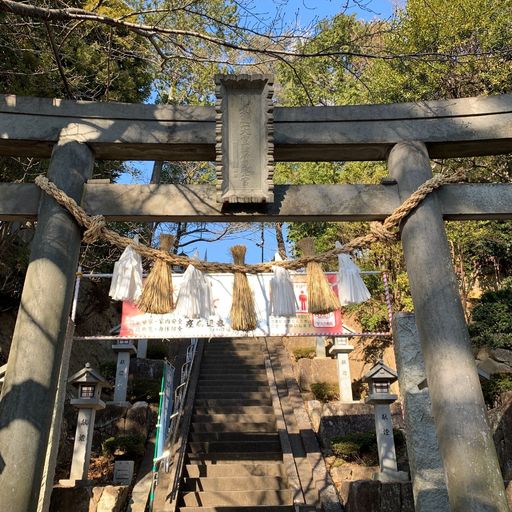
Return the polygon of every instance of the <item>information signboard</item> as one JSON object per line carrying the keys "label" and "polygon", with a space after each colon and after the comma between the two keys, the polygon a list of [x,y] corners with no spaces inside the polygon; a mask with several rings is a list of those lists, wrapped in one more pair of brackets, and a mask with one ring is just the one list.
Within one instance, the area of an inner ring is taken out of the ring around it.
{"label": "information signboard", "polygon": [[[343,334],[341,311],[338,311],[324,315],[313,315],[307,312],[308,306],[306,275],[302,273],[291,273],[295,292],[297,309],[295,318],[275,317],[270,314],[270,282],[273,274],[248,275],[249,283],[254,294],[258,323],[257,329],[249,332],[232,330],[230,325],[229,316],[232,300],[233,274],[207,274],[211,285],[214,304],[214,314],[208,318],[188,318],[171,313],[162,315],[143,313],[132,303],[124,301],[123,306],[120,336],[139,338],[201,338],[234,337],[285,336],[339,336]],[[336,293],[337,291],[337,273],[328,273],[325,275]],[[174,293],[176,297],[183,276],[175,273],[173,277]]]}

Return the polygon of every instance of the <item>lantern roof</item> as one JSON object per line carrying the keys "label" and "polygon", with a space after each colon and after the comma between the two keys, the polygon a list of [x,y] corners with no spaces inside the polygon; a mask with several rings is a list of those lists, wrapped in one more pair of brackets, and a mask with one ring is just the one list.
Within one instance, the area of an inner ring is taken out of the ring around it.
{"label": "lantern roof", "polygon": [[74,385],[85,384],[101,384],[103,387],[108,386],[108,383],[104,377],[96,370],[91,367],[90,363],[87,362],[84,367],[69,378],[68,382]]}
{"label": "lantern roof", "polygon": [[364,375],[362,379],[363,381],[380,380],[387,380],[393,382],[397,380],[398,376],[396,371],[386,365],[380,360]]}

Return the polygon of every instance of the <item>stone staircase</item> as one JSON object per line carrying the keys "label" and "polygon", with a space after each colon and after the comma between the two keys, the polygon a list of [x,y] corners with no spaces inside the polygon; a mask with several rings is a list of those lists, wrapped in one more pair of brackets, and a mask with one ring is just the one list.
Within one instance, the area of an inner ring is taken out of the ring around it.
{"label": "stone staircase", "polygon": [[293,494],[283,462],[283,453],[277,427],[272,395],[265,365],[265,348],[264,341],[257,339],[245,340],[216,340],[207,344],[202,357],[197,390],[193,409],[184,469],[181,479],[177,501],[177,508],[184,512],[229,512],[233,511],[254,512],[283,512],[293,510]]}

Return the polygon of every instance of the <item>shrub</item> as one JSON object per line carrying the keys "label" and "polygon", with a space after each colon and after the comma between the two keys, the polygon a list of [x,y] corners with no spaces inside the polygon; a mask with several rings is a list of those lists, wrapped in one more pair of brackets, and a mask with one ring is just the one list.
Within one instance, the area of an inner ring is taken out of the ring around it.
{"label": "shrub", "polygon": [[488,346],[492,348],[499,348],[512,349],[512,285],[500,290],[491,292],[486,292],[482,296],[479,304],[475,306],[472,312],[472,321],[469,326],[469,330],[473,344],[477,346]]}
{"label": "shrub", "polygon": [[99,364],[99,371],[102,376],[110,383],[115,382],[116,373],[117,369],[117,363],[112,361],[107,361]]}
{"label": "shrub", "polygon": [[296,362],[300,359],[314,359],[315,355],[316,355],[316,351],[314,347],[300,347],[293,350],[293,354]]}
{"label": "shrub", "polygon": [[482,389],[485,401],[488,407],[492,408],[500,405],[500,395],[505,392],[512,390],[512,374],[493,374],[489,380],[482,383]]}
{"label": "shrub", "polygon": [[159,403],[159,395],[161,388],[161,380],[146,380],[138,379],[133,381],[132,380],[129,390],[130,399],[132,402],[137,401],[146,401],[149,403]]}
{"label": "shrub", "polygon": [[[371,466],[379,464],[378,457],[378,452],[376,434],[375,432],[357,432],[334,438],[331,441],[331,447],[335,455],[346,462],[356,462]],[[394,429],[393,434],[397,451],[405,445],[405,439],[402,431]]]}
{"label": "shrub", "polygon": [[331,401],[339,399],[339,389],[337,384],[335,384],[324,382],[320,382],[311,384],[311,390],[317,400],[324,402]]}
{"label": "shrub", "polygon": [[103,455],[107,456],[116,454],[116,452],[122,452],[122,455],[133,458],[140,458],[144,455],[145,449],[145,439],[139,435],[129,435],[127,436],[121,436],[111,437],[102,442],[102,449]]}
{"label": "shrub", "polygon": [[147,352],[147,359],[153,359],[162,360],[168,356],[168,347],[161,343],[154,341],[148,343]]}

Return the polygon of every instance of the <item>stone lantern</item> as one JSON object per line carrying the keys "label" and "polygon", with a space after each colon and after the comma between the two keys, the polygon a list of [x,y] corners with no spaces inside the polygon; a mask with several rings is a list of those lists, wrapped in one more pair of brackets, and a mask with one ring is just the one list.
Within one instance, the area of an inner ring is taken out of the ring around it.
{"label": "stone lantern", "polygon": [[107,381],[95,370],[91,367],[89,363],[86,363],[84,368],[73,375],[68,381],[78,388],[78,397],[69,402],[79,410],[77,424],[71,469],[70,478],[66,483],[73,485],[78,481],[83,481],[87,480],[91,451],[91,447],[93,436],[96,411],[105,408],[105,403],[100,399],[102,388],[108,385]]}
{"label": "stone lantern", "polygon": [[397,471],[396,453],[393,435],[393,429],[390,405],[398,398],[396,394],[391,394],[390,390],[391,384],[397,380],[397,373],[392,369],[386,366],[381,360],[370,369],[370,371],[361,379],[369,384],[369,394],[365,401],[366,403],[374,405],[376,435],[378,448],[380,470],[380,474],[376,475],[376,479],[383,481],[402,481],[407,479],[407,474],[402,472]]}

